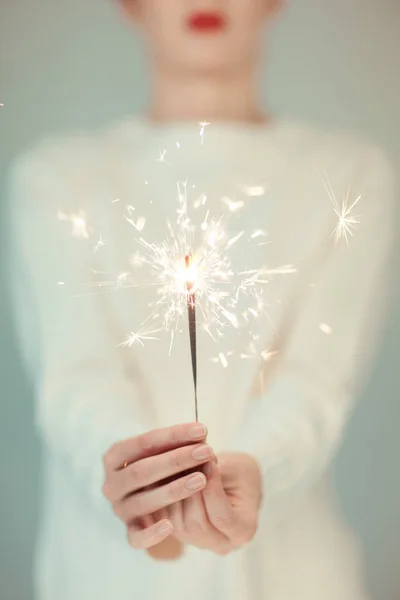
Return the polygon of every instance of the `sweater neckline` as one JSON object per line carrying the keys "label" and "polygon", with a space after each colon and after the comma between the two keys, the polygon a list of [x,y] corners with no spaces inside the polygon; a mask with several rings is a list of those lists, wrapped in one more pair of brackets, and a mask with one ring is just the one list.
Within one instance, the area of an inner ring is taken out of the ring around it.
{"label": "sweater neckline", "polygon": [[203,162],[212,161],[216,163],[224,163],[238,160],[243,161],[252,160],[256,161],[264,155],[268,148],[275,154],[281,146],[283,134],[291,126],[288,121],[277,118],[271,119],[262,123],[254,123],[235,121],[218,121],[206,125],[193,121],[174,121],[156,122],[143,115],[129,117],[121,122],[119,130],[127,146],[137,155],[144,156],[148,154],[161,156],[165,150],[168,155],[173,148],[180,148],[180,160],[194,161],[198,159]]}

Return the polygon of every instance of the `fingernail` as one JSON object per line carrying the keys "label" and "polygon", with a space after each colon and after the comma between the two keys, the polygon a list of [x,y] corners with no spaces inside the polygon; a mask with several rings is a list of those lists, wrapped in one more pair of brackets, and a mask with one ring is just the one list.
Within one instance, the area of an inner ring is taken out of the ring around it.
{"label": "fingernail", "polygon": [[186,488],[190,490],[195,490],[203,488],[205,486],[206,482],[204,475],[200,474],[196,474],[191,477],[190,477],[186,483]]}
{"label": "fingernail", "polygon": [[195,448],[192,453],[192,457],[196,460],[203,460],[211,457],[213,453],[212,449],[207,445],[202,445]]}
{"label": "fingernail", "polygon": [[194,426],[189,429],[188,434],[192,439],[199,439],[204,438],[207,434],[207,429],[204,425],[200,424]]}
{"label": "fingernail", "polygon": [[157,533],[163,534],[167,532],[173,528],[169,522],[162,522],[157,528]]}

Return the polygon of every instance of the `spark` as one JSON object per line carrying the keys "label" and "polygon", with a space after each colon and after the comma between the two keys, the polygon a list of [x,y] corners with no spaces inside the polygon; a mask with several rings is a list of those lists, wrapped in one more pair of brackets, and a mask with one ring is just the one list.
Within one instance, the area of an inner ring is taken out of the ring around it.
{"label": "spark", "polygon": [[250,197],[259,197],[264,195],[265,193],[265,188],[262,186],[245,186],[241,189],[245,194],[246,195]]}
{"label": "spark", "polygon": [[219,358],[221,363],[224,368],[227,368],[228,366],[228,361],[226,356],[225,356],[223,352],[219,353]]}
{"label": "spark", "polygon": [[207,222],[209,217],[210,211],[208,210],[204,219],[203,223],[201,225],[201,229],[205,231],[206,230],[208,229],[208,224]]}
{"label": "spark", "polygon": [[262,350],[261,356],[264,362],[268,362],[273,359],[273,358],[279,354],[279,351],[277,350],[264,350],[263,352]]}
{"label": "spark", "polygon": [[217,355],[219,356],[213,357],[211,358],[211,362],[215,363],[219,363],[224,367],[222,368],[227,368],[229,364],[229,362],[228,358],[234,354],[233,350],[228,352],[224,353],[225,352],[221,352]]}
{"label": "spark", "polygon": [[297,268],[292,265],[284,265],[284,266],[273,268],[265,268],[248,270],[240,273],[240,275],[244,277],[241,281],[236,293],[236,298],[238,298],[240,290],[241,291],[246,293],[249,288],[253,290],[255,285],[268,284],[274,275],[282,275],[293,274],[297,272]]}
{"label": "spark", "polygon": [[197,209],[201,206],[205,206],[205,205],[207,201],[207,196],[204,195],[199,197],[194,201],[193,206],[196,210]]}
{"label": "spark", "polygon": [[217,329],[215,335],[209,324],[206,323],[202,326],[204,327],[204,331],[209,335],[214,342],[217,342],[218,340],[222,335],[221,331]]}
{"label": "spark", "polygon": [[251,239],[255,239],[261,237],[267,237],[267,235],[264,231],[260,230],[255,230],[251,235]]}
{"label": "spark", "polygon": [[130,274],[129,272],[123,272],[119,274],[117,278],[117,286],[120,287],[126,282]]}
{"label": "spark", "polygon": [[201,122],[199,123],[200,127],[200,131],[201,145],[203,145],[204,139],[205,128],[211,124],[208,122]]}
{"label": "spark", "polygon": [[72,227],[72,236],[78,238],[86,239],[89,238],[86,221],[86,215],[82,210],[78,213],[73,213],[69,215],[59,211],[58,214],[58,219],[62,221],[67,221],[71,223]]}
{"label": "spark", "polygon": [[236,201],[236,202],[232,200],[228,197],[223,197],[222,199],[221,197],[221,202],[225,204],[231,212],[235,212],[244,207],[244,202],[242,201]]}
{"label": "spark", "polygon": [[175,332],[174,330],[171,330],[170,340],[169,353],[168,351],[169,356],[171,355],[172,351],[173,344],[174,340],[174,336]]}
{"label": "spark", "polygon": [[120,202],[120,200],[121,199],[117,198],[113,200],[112,199],[112,204]]}
{"label": "spark", "polygon": [[258,242],[258,246],[263,246],[268,244],[271,243],[268,239],[268,234],[262,230],[258,229],[260,230],[256,230],[251,234],[250,238],[253,240],[261,238],[264,238],[264,240]]}
{"label": "spark", "polygon": [[135,221],[130,217],[129,216],[125,216],[125,218],[129,224],[130,223],[138,232],[140,232],[144,229],[146,222],[146,218],[144,217],[140,217]]}
{"label": "spark", "polygon": [[[249,321],[251,317],[256,319],[267,313],[267,309],[273,306],[265,301],[264,294],[264,290],[253,286],[250,290],[249,298],[249,302],[254,302],[254,304],[249,306],[243,315],[246,321]],[[239,293],[239,290],[244,291],[246,290],[246,282],[243,282],[238,291]],[[253,335],[253,339],[257,338]]]}
{"label": "spark", "polygon": [[290,264],[275,268],[265,269],[262,272],[271,276],[271,275],[275,275],[292,274],[297,273],[297,267],[291,264]]}
{"label": "spark", "polygon": [[95,245],[94,252],[94,253],[98,253],[97,252],[101,247],[105,246],[106,242],[103,238],[101,233],[99,237],[99,238]]}
{"label": "spark", "polygon": [[257,350],[255,345],[252,341],[247,347],[245,351],[240,354],[240,358],[243,359],[251,359],[256,357],[257,355]]}
{"label": "spark", "polygon": [[61,286],[65,285],[65,282],[61,281],[60,282],[59,280],[58,285]]}
{"label": "spark", "polygon": [[157,340],[158,338],[150,334],[154,332],[144,333],[139,333],[131,332],[127,338],[120,346],[125,347],[131,347],[135,344],[138,344],[144,347],[144,342],[148,340]]}
{"label": "spark", "polygon": [[348,245],[348,235],[353,236],[353,230],[357,228],[357,226],[360,222],[358,216],[352,214],[353,209],[358,203],[361,198],[361,194],[351,203],[349,202],[350,196],[350,189],[342,203],[340,210],[335,207],[335,211],[338,216],[338,223],[335,229],[334,233],[336,241],[339,241],[343,237]]}
{"label": "spark", "polygon": [[159,151],[159,157],[157,158],[157,162],[162,163],[169,164],[166,159],[166,154],[167,150],[164,149]]}
{"label": "spark", "polygon": [[241,231],[235,236],[228,240],[227,244],[227,248],[229,248],[235,244],[236,244],[243,235],[245,231]]}
{"label": "spark", "polygon": [[321,323],[319,326],[320,330],[325,334],[327,335],[331,335],[332,333],[332,327],[325,323]]}
{"label": "spark", "polygon": [[338,219],[336,226],[332,234],[337,244],[343,238],[348,246],[349,240],[349,236],[353,236],[354,231],[360,223],[360,216],[353,213],[353,211],[363,196],[359,195],[353,200],[351,198],[351,186],[347,191],[340,204],[336,197],[333,189],[326,173],[325,174],[325,179],[321,178],[325,190],[333,205],[334,211]]}

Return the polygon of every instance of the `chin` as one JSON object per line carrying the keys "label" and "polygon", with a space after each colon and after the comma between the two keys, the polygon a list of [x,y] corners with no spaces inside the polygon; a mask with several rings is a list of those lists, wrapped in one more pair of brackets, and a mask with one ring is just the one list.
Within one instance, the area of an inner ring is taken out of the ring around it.
{"label": "chin", "polygon": [[180,64],[187,71],[191,71],[201,73],[221,73],[234,71],[240,64],[240,57],[234,55],[237,53],[228,52],[214,47],[211,43],[208,47],[204,47],[195,51],[183,53],[181,57]]}

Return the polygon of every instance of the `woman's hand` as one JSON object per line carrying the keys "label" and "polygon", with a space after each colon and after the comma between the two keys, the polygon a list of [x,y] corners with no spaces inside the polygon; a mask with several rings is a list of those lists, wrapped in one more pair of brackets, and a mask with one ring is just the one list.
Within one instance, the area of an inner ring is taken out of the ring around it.
{"label": "woman's hand", "polygon": [[251,456],[244,454],[226,454],[218,456],[218,466],[213,460],[202,468],[207,477],[207,484],[203,491],[178,503],[172,505],[163,513],[172,521],[174,528],[173,536],[183,543],[210,550],[220,555],[225,555],[237,548],[251,541],[256,532],[258,523],[258,515],[261,499],[261,474],[257,463]]}
{"label": "woman's hand", "polygon": [[[157,511],[189,498],[204,488],[206,484],[206,477],[201,470],[202,465],[214,457],[212,449],[204,443],[207,433],[206,427],[198,424],[186,424],[151,431],[143,435],[116,444],[104,455],[105,479],[102,491],[111,504],[116,515],[127,525],[129,542],[133,547],[142,549],[157,545],[170,535],[173,529],[171,521],[167,518],[156,519]],[[182,473],[189,470],[196,471],[189,474]]]}

